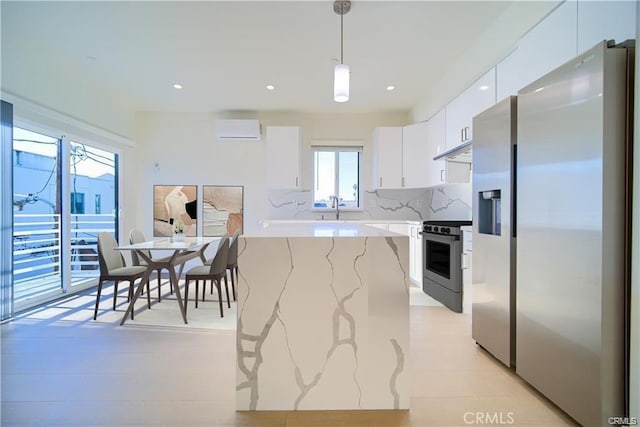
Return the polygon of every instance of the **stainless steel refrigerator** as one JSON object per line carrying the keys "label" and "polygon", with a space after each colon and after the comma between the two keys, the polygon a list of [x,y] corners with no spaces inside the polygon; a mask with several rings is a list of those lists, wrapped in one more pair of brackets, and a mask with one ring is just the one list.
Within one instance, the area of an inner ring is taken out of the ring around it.
{"label": "stainless steel refrigerator", "polygon": [[474,137],[473,148],[473,239],[472,276],[472,336],[476,342],[506,365],[512,367],[515,363],[515,312],[513,308],[515,301],[515,230],[513,221],[515,200],[514,193],[516,138],[517,98],[512,96],[500,102],[473,118]]}
{"label": "stainless steel refrigerator", "polygon": [[609,47],[603,42],[519,91],[517,101],[517,179],[515,364],[517,373],[581,424],[587,426],[607,424],[608,417],[624,416],[627,386],[625,382],[627,310],[625,297],[628,287],[628,231],[629,215],[627,154],[630,144],[630,123],[632,100],[633,48]]}

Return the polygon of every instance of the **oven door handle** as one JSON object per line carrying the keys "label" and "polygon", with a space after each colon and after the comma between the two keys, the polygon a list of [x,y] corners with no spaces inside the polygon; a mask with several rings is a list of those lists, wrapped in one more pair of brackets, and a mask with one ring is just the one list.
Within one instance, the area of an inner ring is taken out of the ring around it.
{"label": "oven door handle", "polygon": [[459,236],[451,235],[442,235],[431,233],[420,232],[420,233],[424,239],[436,241],[444,243],[455,242],[453,241],[458,241],[460,240]]}

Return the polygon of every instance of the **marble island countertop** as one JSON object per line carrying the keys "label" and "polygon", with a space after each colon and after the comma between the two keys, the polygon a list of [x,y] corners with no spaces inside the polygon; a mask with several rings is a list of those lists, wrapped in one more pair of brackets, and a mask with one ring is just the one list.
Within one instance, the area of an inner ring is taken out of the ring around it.
{"label": "marble island countertop", "polygon": [[239,236],[238,251],[237,313],[236,409],[242,411],[267,410],[409,410],[409,259],[410,237],[356,222],[317,221],[299,222],[271,222],[264,220],[262,229]]}
{"label": "marble island countertop", "polygon": [[339,221],[323,220],[321,221],[262,221],[263,228],[245,234],[246,237],[379,237],[398,236],[397,233],[365,225],[368,223],[375,223],[370,221]]}

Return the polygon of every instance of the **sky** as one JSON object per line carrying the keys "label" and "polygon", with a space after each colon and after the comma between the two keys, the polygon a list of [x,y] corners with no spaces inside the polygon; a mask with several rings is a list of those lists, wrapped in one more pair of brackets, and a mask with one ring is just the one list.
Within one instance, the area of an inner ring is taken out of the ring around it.
{"label": "sky", "polygon": [[[72,151],[81,155],[75,165],[75,174],[95,178],[105,174],[114,175],[114,154],[103,150],[81,144],[71,142]],[[13,148],[20,151],[27,152],[49,157],[55,157],[57,152],[57,139],[22,129],[18,128],[14,128],[14,143]]]}

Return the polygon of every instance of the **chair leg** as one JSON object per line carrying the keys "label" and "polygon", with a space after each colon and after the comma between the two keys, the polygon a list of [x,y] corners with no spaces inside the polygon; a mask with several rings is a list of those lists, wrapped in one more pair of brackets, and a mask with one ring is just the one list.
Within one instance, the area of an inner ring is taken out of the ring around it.
{"label": "chair leg", "polygon": [[113,306],[113,310],[117,309],[116,308],[116,302],[118,291],[118,281],[114,281],[114,289]]}
{"label": "chair leg", "polygon": [[226,274],[224,275],[225,289],[226,293],[227,301],[228,308],[230,308],[230,302],[229,293],[228,282]]}
{"label": "chair leg", "polygon": [[[130,294],[132,299],[133,282],[131,279],[128,294],[129,296]],[[130,313],[130,317],[132,321],[134,318],[134,307],[132,307],[132,309]],[[130,297],[128,297],[127,302],[131,301],[130,300]],[[144,288],[143,289],[144,291]]]}
{"label": "chair leg", "polygon": [[213,281],[211,282],[215,281],[216,287],[217,287],[219,304],[220,314],[221,317],[224,317],[223,310],[223,304],[221,292],[221,288],[220,279],[211,280]]}
{"label": "chair leg", "polygon": [[150,296],[150,281],[148,278],[146,283],[147,291],[147,295],[148,309],[151,309]]}
{"label": "chair leg", "polygon": [[[206,280],[207,279],[203,280],[202,296],[202,300],[204,303],[205,299],[206,281]],[[213,283],[212,281],[211,287],[213,287]],[[212,295],[212,292],[211,293]]]}
{"label": "chair leg", "polygon": [[[184,293],[185,291],[184,298],[184,306],[185,314],[186,316],[188,305],[188,296],[189,286],[190,280],[187,278],[185,278]],[[196,294],[196,300],[197,298],[197,292]]]}
{"label": "chair leg", "polygon": [[[231,268],[230,271],[231,278],[232,290],[233,300],[235,301],[237,300],[236,297],[235,282],[234,277],[234,268]],[[237,277],[236,278],[237,280]]]}
{"label": "chair leg", "polygon": [[161,302],[161,271],[159,268],[157,271],[158,290],[158,302]]}
{"label": "chair leg", "polygon": [[99,281],[97,292],[96,302],[94,311],[94,315],[93,320],[96,320],[97,316],[98,307],[101,294],[102,287],[103,281],[101,278]]}
{"label": "chair leg", "polygon": [[[198,308],[198,297],[199,281],[197,278],[195,282],[196,283],[195,292],[195,298],[194,296],[195,304],[195,308]],[[203,283],[203,288],[206,287]]]}

